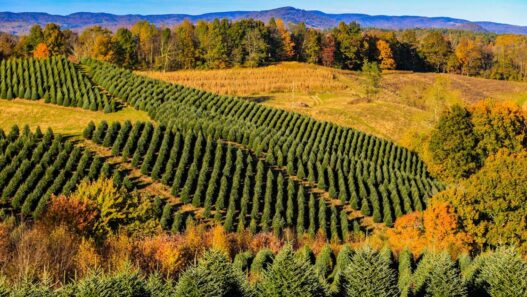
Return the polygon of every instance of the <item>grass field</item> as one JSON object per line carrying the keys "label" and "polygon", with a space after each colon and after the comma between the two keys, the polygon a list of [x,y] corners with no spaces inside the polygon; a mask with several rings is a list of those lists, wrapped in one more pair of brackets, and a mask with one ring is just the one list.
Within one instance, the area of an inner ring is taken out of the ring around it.
{"label": "grass field", "polygon": [[148,121],[149,117],[145,112],[139,111],[129,107],[115,113],[105,114],[101,112],[93,112],[78,108],[64,107],[50,104],[46,104],[42,101],[33,101],[17,99],[12,101],[4,100],[0,100],[0,128],[7,130],[17,123],[20,126],[27,124],[33,129],[39,126],[43,129],[50,127],[56,132],[71,135],[79,135],[90,121],[99,122],[103,120],[109,121],[123,121],[127,120],[136,121]]}
{"label": "grass field", "polygon": [[[255,69],[235,69],[206,71],[202,70],[170,72],[140,72],[140,74],[181,84],[208,90],[220,94],[241,96],[258,101],[264,104],[309,115],[317,119],[333,122],[350,127],[404,144],[405,136],[416,131],[423,131],[432,127],[439,112],[435,105],[443,107],[456,102],[472,103],[483,99],[498,100],[512,100],[527,108],[527,83],[491,80],[447,74],[419,73],[396,71],[387,72],[383,76],[380,92],[374,100],[363,100],[364,81],[358,72],[339,70],[312,65],[291,62]],[[437,92],[442,94],[444,102],[431,102]]]}

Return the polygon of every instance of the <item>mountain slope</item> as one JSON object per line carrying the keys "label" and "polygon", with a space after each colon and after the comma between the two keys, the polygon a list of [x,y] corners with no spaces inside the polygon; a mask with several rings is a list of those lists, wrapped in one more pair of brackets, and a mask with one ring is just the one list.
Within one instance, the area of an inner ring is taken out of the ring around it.
{"label": "mountain slope", "polygon": [[22,13],[0,12],[0,31],[18,34],[28,32],[30,27],[35,24],[44,25],[51,22],[56,23],[67,29],[80,30],[88,26],[99,25],[113,29],[120,27],[131,27],[136,21],[146,20],[160,26],[172,26],[179,23],[185,19],[195,22],[202,20],[210,21],[216,18],[225,18],[233,20],[245,18],[252,18],[267,21],[272,17],[283,19],[286,23],[291,22],[297,23],[303,21],[310,27],[323,28],[335,27],[340,21],[349,22],[355,21],[366,27],[373,27],[387,29],[425,28],[437,28],[458,29],[476,31],[486,31],[498,33],[504,33],[527,34],[527,26],[519,26],[488,22],[472,22],[467,20],[444,17],[398,16],[389,16],[379,15],[375,16],[362,14],[329,14],[319,11],[310,11],[298,9],[291,7],[284,7],[275,9],[262,11],[246,11],[216,12],[199,15],[177,14],[153,15],[116,15],[105,13],[95,13],[81,12],[64,16],[41,13],[26,12]]}

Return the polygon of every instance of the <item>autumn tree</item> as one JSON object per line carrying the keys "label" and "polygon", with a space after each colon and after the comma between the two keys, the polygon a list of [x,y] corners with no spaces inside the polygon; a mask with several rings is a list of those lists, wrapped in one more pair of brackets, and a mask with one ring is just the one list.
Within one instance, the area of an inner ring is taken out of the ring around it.
{"label": "autumn tree", "polygon": [[430,249],[439,251],[446,250],[456,256],[465,251],[469,251],[472,238],[463,230],[458,217],[453,206],[447,202],[435,202],[423,212],[414,212],[403,216],[397,219],[393,229],[389,229],[387,233],[391,247],[395,250],[399,252],[407,248],[415,255],[419,255],[426,249]]}
{"label": "autumn tree", "polygon": [[152,67],[154,64],[154,60],[157,54],[158,49],[157,45],[157,41],[159,37],[159,33],[156,27],[152,24],[146,21],[140,21],[132,26],[131,31],[133,35],[138,41],[138,52],[139,60],[143,66],[148,67]]}
{"label": "autumn tree", "polygon": [[451,53],[451,46],[450,44],[441,33],[437,31],[434,31],[427,34],[421,41],[419,50],[424,56],[426,61],[430,66],[433,69],[438,72],[445,72],[448,58]]}
{"label": "autumn tree", "polygon": [[66,38],[63,32],[59,26],[53,23],[49,23],[44,27],[43,33],[44,41],[48,48],[51,55],[59,55],[67,53],[68,46],[66,43]]}
{"label": "autumn tree", "polygon": [[321,59],[322,65],[327,66],[325,67],[330,67],[334,66],[335,61],[336,47],[336,41],[334,35],[330,33],[328,33],[323,36],[322,40],[321,49]]}
{"label": "autumn tree", "polygon": [[190,21],[186,20],[174,28],[175,55],[176,63],[178,69],[193,69],[196,65],[196,61],[198,53],[197,50],[197,42],[194,30],[196,29]]}
{"label": "autumn tree", "polygon": [[491,77],[498,79],[506,79],[525,80],[527,76],[527,38],[522,35],[505,34],[497,36],[493,49],[495,62],[492,69]]}
{"label": "autumn tree", "polygon": [[33,56],[38,59],[41,59],[48,58],[50,55],[49,49],[45,43],[39,43],[36,47],[33,53]]}
{"label": "autumn tree", "polygon": [[516,104],[512,102],[503,102],[499,103],[487,101],[482,101],[471,107],[472,119],[474,126],[474,133],[479,137],[478,150],[483,158],[494,154],[499,150],[503,148],[507,149],[512,152],[519,152],[527,148],[527,117],[524,111]]}
{"label": "autumn tree", "polygon": [[486,159],[485,165],[480,171],[461,183],[459,187],[450,189],[440,194],[437,199],[441,201],[448,201],[454,206],[467,233],[471,235],[480,248],[500,246],[506,244],[521,247],[524,252],[527,248],[527,207],[523,198],[527,196],[527,152],[512,153],[504,150]]}
{"label": "autumn tree", "polygon": [[461,65],[461,75],[475,75],[482,70],[483,58],[483,51],[478,41],[470,38],[464,37],[460,41],[455,50],[455,56],[459,61]]}
{"label": "autumn tree", "polygon": [[6,59],[13,55],[15,51],[16,41],[15,37],[3,32],[0,32],[0,60]]}
{"label": "autumn tree", "polygon": [[376,46],[379,53],[380,68],[383,70],[391,70],[396,69],[397,65],[390,45],[387,41],[381,39],[377,41]]}
{"label": "autumn tree", "polygon": [[276,26],[279,36],[281,40],[281,47],[278,52],[277,54],[280,60],[288,60],[292,58],[295,54],[295,43],[293,42],[291,34],[286,27],[285,23],[281,19],[277,19],[276,22]]}

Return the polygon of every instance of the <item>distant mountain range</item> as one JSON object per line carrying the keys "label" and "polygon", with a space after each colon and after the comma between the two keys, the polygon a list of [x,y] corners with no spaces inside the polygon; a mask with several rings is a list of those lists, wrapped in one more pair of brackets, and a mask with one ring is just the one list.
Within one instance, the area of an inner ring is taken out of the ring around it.
{"label": "distant mountain range", "polygon": [[504,33],[527,34],[527,26],[519,26],[489,22],[472,22],[467,20],[443,17],[397,16],[389,16],[379,15],[375,16],[362,14],[330,14],[319,11],[310,11],[298,9],[291,7],[285,7],[262,11],[240,11],[209,13],[200,15],[174,14],[156,15],[117,15],[105,13],[96,13],[80,12],[65,16],[31,12],[22,13],[0,12],[0,31],[18,34],[28,33],[30,27],[35,24],[44,25],[51,22],[59,24],[61,27],[77,31],[89,26],[98,25],[112,29],[120,27],[130,27],[139,20],[146,20],[158,26],[172,26],[188,19],[193,22],[200,20],[210,21],[216,18],[225,18],[233,20],[248,18],[258,19],[266,22],[272,17],[283,19],[286,23],[293,22],[293,23],[304,22],[310,27],[321,28],[328,28],[337,26],[339,22],[343,21],[348,23],[354,21],[358,22],[364,27],[370,27],[386,29],[433,28],[455,29],[486,32]]}

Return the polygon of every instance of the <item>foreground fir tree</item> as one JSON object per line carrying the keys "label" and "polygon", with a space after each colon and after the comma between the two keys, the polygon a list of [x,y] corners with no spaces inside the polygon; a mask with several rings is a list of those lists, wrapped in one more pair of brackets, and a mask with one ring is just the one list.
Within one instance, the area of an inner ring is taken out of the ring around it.
{"label": "foreground fir tree", "polygon": [[395,272],[390,266],[389,260],[368,247],[365,247],[355,253],[346,269],[342,273],[341,282],[342,280],[342,295],[352,297],[385,297],[398,296],[399,292],[396,282],[396,276]]}
{"label": "foreground fir tree", "polygon": [[305,260],[295,256],[291,247],[287,246],[277,255],[272,265],[262,273],[261,281],[257,285],[257,292],[258,296],[267,297],[306,296],[304,297],[328,296],[327,286],[317,273],[313,266]]}
{"label": "foreground fir tree", "polygon": [[459,270],[447,252],[443,252],[434,256],[434,268],[431,270],[429,280],[428,278],[426,293],[427,291],[427,296],[438,297],[462,297],[467,296],[467,292],[466,287],[460,276]]}
{"label": "foreground fir tree", "polygon": [[175,296],[188,297],[195,297],[208,296],[212,297],[231,296],[252,296],[244,277],[242,273],[231,264],[225,254],[219,251],[213,250],[206,253],[196,266],[192,267],[182,274],[176,287],[176,292]]}
{"label": "foreground fir tree", "polygon": [[505,249],[503,248],[485,257],[481,268],[480,277],[486,284],[488,288],[487,290],[491,296],[501,297],[512,296],[527,296],[527,263],[523,260],[520,257],[514,249]]}
{"label": "foreground fir tree", "polygon": [[82,280],[80,282],[69,287],[64,287],[64,296],[74,296],[93,297],[97,296],[104,297],[118,296],[127,297],[144,297],[153,296],[147,288],[147,284],[143,278],[137,272],[126,270],[125,271],[113,276],[109,276],[96,272],[89,277]]}

